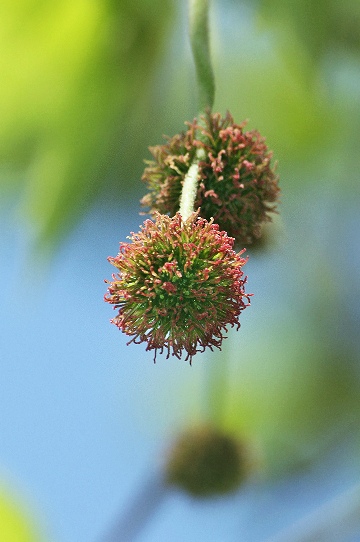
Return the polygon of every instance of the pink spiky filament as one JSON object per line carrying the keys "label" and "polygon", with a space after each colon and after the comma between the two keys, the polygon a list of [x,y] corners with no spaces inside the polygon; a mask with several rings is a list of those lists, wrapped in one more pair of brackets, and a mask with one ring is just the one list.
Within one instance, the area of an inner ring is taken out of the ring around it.
{"label": "pink spiky filament", "polygon": [[155,350],[154,362],[157,352],[167,351],[167,359],[172,355],[180,358],[183,351],[187,353],[186,358],[190,363],[195,354],[208,348],[220,348],[227,326],[240,328],[239,315],[250,302],[244,288],[247,279],[243,277],[242,267],[247,260],[233,250],[234,239],[230,237],[214,223],[201,218],[195,213],[185,222],[178,212],[174,217],[156,214],[154,220],[146,220],[138,233],[132,233],[129,243],[120,243],[120,253],[114,258],[109,256],[109,262],[118,269],[119,273],[113,275],[113,281],[106,281],[109,285],[105,300],[119,312],[111,322],[133,339],[129,343],[147,343],[146,350]]}

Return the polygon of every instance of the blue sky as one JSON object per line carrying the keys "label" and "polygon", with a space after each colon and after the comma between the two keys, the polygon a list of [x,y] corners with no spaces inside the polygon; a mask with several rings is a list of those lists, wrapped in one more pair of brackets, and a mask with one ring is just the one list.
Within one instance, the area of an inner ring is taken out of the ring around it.
{"label": "blue sky", "polygon": [[[50,540],[57,542],[96,542],[128,507],[149,475],[161,466],[169,441],[188,420],[201,415],[201,376],[207,356],[198,356],[191,367],[181,361],[160,359],[154,366],[151,353],[146,353],[142,345],[126,346],[126,338],[109,322],[113,309],[102,301],[105,290],[104,278],[110,278],[112,269],[106,258],[116,254],[119,242],[132,230],[137,230],[141,220],[136,209],[124,204],[115,217],[101,205],[85,219],[59,250],[43,277],[35,278],[33,268],[24,266],[25,230],[10,213],[3,215],[1,243],[2,315],[0,322],[1,360],[0,423],[0,473],[4,483],[16,489],[31,506]],[[301,473],[286,481],[244,486],[237,495],[220,500],[195,501],[177,492],[171,492],[137,540],[141,542],[197,540],[221,541],[242,540],[261,541],[300,516],[314,505],[350,484],[358,468],[336,458],[329,458],[337,465],[330,477],[327,464],[309,474]]]}

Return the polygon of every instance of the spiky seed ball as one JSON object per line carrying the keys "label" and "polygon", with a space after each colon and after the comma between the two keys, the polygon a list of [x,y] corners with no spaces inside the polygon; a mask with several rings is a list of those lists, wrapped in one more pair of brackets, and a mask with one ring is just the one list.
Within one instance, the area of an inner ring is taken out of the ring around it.
{"label": "spiky seed ball", "polygon": [[184,433],[175,443],[170,453],[166,466],[166,479],[168,484],[176,486],[197,497],[209,497],[232,492],[238,488],[248,473],[246,452],[243,446],[231,436],[211,427],[200,427]]}
{"label": "spiky seed ball", "polygon": [[188,127],[187,131],[168,139],[167,144],[150,147],[154,160],[148,162],[142,178],[150,192],[142,198],[141,202],[144,207],[149,207],[152,215],[155,211],[172,216],[178,211],[181,191],[184,178],[195,156],[197,149],[202,149],[206,157],[199,164],[199,182],[195,207],[200,207],[200,216],[208,220],[213,217],[215,222],[239,243],[248,245],[261,236],[261,223],[272,220],[268,213],[276,211],[276,205],[279,195],[278,177],[275,173],[275,168],[271,166],[272,153],[268,149],[264,140],[257,131],[245,131],[246,122],[236,125],[229,112],[224,119],[217,113],[202,116],[199,122],[186,123]]}
{"label": "spiky seed ball", "polygon": [[147,344],[146,350],[155,350],[154,362],[158,351],[167,351],[167,359],[171,354],[179,358],[184,350],[187,355],[185,359],[191,361],[196,352],[215,347],[220,348],[227,325],[240,327],[239,314],[249,303],[249,298],[244,289],[246,280],[243,276],[242,267],[247,260],[233,250],[234,240],[216,224],[201,218],[195,212],[184,222],[178,212],[173,218],[156,213],[155,220],[146,220],[139,233],[132,233],[129,243],[121,243],[119,255],[107,258],[118,270],[112,281],[104,281],[109,284],[105,301],[113,305],[119,314],[111,321],[121,330],[132,338],[130,342]]}

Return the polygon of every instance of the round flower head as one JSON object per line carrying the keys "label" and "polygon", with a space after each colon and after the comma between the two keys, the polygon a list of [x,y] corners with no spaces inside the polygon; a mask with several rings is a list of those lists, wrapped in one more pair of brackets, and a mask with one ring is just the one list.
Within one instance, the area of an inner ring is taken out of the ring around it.
{"label": "round flower head", "polygon": [[119,255],[107,259],[120,271],[113,278],[112,282],[106,281],[109,285],[105,300],[119,312],[111,322],[132,338],[130,342],[147,343],[147,350],[155,350],[155,362],[157,352],[167,350],[167,359],[171,354],[179,358],[184,350],[187,354],[186,359],[191,361],[196,352],[221,346],[224,331],[227,325],[240,327],[239,314],[249,303],[249,296],[245,294],[244,287],[246,280],[243,276],[242,267],[247,261],[232,249],[234,240],[216,224],[201,218],[195,212],[184,222],[178,212],[174,217],[157,214],[154,220],[146,220],[139,233],[132,233],[129,243],[121,243]]}
{"label": "round flower head", "polygon": [[261,223],[271,220],[268,212],[275,212],[275,203],[279,195],[278,178],[270,164],[272,155],[269,151],[263,139],[257,131],[244,131],[245,122],[239,125],[235,124],[229,112],[224,119],[218,114],[208,114],[202,117],[199,122],[188,123],[187,131],[168,139],[167,143],[149,148],[155,160],[148,161],[142,179],[151,191],[140,200],[144,207],[149,207],[151,215],[156,211],[173,216],[178,211],[182,184],[196,153],[204,156],[199,163],[199,181],[195,205],[200,208],[200,216],[208,220],[213,217],[216,223],[239,243],[249,244],[261,236]]}
{"label": "round flower head", "polygon": [[170,485],[174,485],[197,497],[210,497],[235,491],[246,478],[249,473],[249,462],[246,447],[231,436],[211,427],[199,427],[186,432],[176,441],[169,455],[166,467],[166,480]]}

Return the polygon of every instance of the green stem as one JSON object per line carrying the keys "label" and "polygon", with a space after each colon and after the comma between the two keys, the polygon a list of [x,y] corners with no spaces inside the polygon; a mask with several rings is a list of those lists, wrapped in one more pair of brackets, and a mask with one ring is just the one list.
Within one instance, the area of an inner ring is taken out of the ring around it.
{"label": "green stem", "polygon": [[226,423],[227,419],[229,394],[230,393],[229,384],[231,364],[231,339],[232,335],[231,332],[227,339],[223,341],[221,352],[216,352],[216,355],[213,354],[212,358],[204,367],[205,372],[204,379],[204,402],[206,411],[206,415],[209,422],[223,431],[226,427]]}
{"label": "green stem", "polygon": [[[189,0],[189,28],[190,40],[196,71],[199,96],[199,109],[200,115],[210,111],[213,105],[215,89],[214,77],[210,55],[208,20],[209,6],[209,0]],[[194,212],[194,208],[197,191],[199,167],[199,162],[205,158],[204,150],[198,149],[193,162],[190,167],[185,177],[180,202],[180,213],[185,221]]]}
{"label": "green stem", "polygon": [[208,20],[209,6],[209,0],[189,0],[189,28],[190,40],[196,71],[199,95],[199,109],[202,113],[212,108],[214,100],[215,88],[214,77],[210,55]]}

